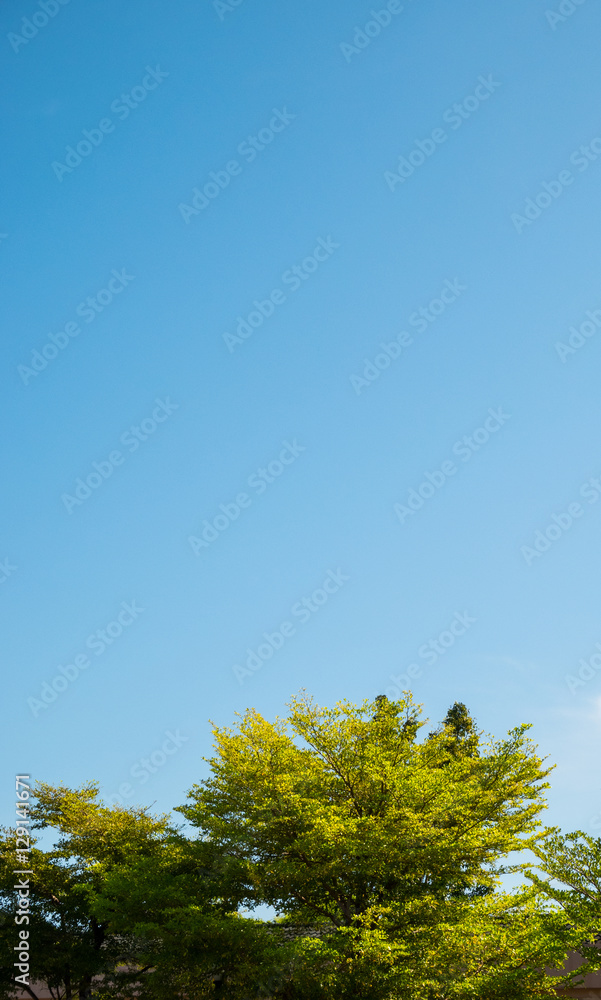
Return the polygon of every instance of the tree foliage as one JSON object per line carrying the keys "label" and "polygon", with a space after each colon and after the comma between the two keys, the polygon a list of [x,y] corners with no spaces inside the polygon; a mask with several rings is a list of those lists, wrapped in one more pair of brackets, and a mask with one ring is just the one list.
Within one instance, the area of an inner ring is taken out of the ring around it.
{"label": "tree foliage", "polygon": [[[31,897],[29,922],[32,981],[42,981],[66,1000],[83,1000],[92,995],[94,979],[101,977],[124,995],[130,994],[133,974],[120,966],[135,964],[135,943],[126,937],[120,938],[109,932],[108,924],[98,917],[94,908],[95,897],[110,872],[126,867],[132,857],[151,857],[167,828],[167,819],[150,817],[142,809],[112,810],[97,802],[98,787],[92,783],[75,790],[40,783],[37,787],[35,803],[30,814],[33,830],[54,832],[55,840],[49,849],[41,849],[34,837],[29,866],[34,874],[30,877]],[[15,908],[14,871],[15,845],[13,830],[3,830],[0,842],[0,888],[3,914],[7,917]],[[1,982],[2,996],[14,994],[11,969],[5,968]],[[14,926],[6,919],[1,928],[2,936],[11,949],[14,943]]]}
{"label": "tree foliage", "polygon": [[584,960],[580,968],[581,974],[596,971],[601,965],[601,838],[595,838],[580,830],[562,835],[555,827],[550,836],[542,843],[538,844],[534,852],[538,860],[538,865],[527,868],[527,875],[542,899],[559,906],[570,927],[577,929],[577,950]]}
{"label": "tree foliage", "polygon": [[[31,851],[33,897],[30,916],[32,979],[44,982],[63,1000],[201,1000],[205,997],[277,1000],[522,1000],[556,996],[555,987],[578,978],[548,975],[549,968],[560,970],[570,949],[580,948],[590,971],[601,964],[594,942],[601,905],[601,842],[580,833],[565,836],[541,826],[549,770],[521,725],[497,741],[480,732],[464,704],[454,703],[439,727],[424,736],[425,719],[410,697],[321,708],[305,695],[292,700],[288,717],[270,722],[251,709],[231,728],[214,727],[215,749],[206,778],[193,787],[179,811],[191,825],[192,833],[142,809],[104,806],[93,783],[76,790],[39,784],[30,816],[41,838]],[[14,834],[7,830],[0,841],[0,937],[10,953],[14,942]],[[277,909],[279,919],[267,923],[241,914],[265,903]],[[500,879],[507,873],[528,875],[530,886],[502,892]],[[0,980],[0,1000],[15,996],[14,972],[7,965]],[[509,860],[528,849],[539,865]]]}
{"label": "tree foliage", "polygon": [[466,721],[456,727],[453,717],[425,741],[416,739],[422,723],[412,700],[355,706],[345,702],[331,709],[317,707],[309,698],[294,699],[289,719],[269,723],[256,711],[249,709],[236,730],[214,729],[217,753],[211,764],[211,777],[194,787],[181,813],[215,845],[237,874],[241,902],[265,902],[302,920],[324,920],[345,927],[376,904],[406,906],[414,900],[435,899],[496,886],[507,854],[536,843],[548,771],[527,738],[524,725],[499,742],[466,736]]}

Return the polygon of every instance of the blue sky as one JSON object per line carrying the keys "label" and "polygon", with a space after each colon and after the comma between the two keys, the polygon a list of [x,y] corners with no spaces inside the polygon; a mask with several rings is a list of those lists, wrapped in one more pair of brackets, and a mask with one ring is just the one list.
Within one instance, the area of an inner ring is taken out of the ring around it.
{"label": "blue sky", "polygon": [[9,2],[0,11],[5,143],[1,184],[3,468],[0,605],[4,667],[4,791],[0,813],[11,822],[14,772],[73,786],[96,777],[105,796],[170,810],[205,773],[212,720],[224,725],[250,705],[272,718],[302,686],[325,704],[391,691],[411,666],[414,696],[436,722],[454,700],[465,701],[482,728],[497,735],[528,721],[542,752],[555,764],[548,819],[568,829],[601,825],[601,675],[599,650],[601,491],[586,483],[601,474],[598,374],[601,357],[601,155],[598,61],[599,6],[592,0],[578,5],[510,0],[502,5],[406,0],[403,11],[359,2],[243,3],[74,1]]}

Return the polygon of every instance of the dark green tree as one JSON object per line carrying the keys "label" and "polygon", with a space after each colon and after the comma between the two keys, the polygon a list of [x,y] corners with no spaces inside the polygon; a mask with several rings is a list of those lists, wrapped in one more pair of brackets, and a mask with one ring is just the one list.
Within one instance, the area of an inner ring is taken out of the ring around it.
{"label": "dark green tree", "polygon": [[[131,936],[115,937],[95,911],[94,900],[109,873],[127,868],[133,857],[153,857],[168,827],[165,817],[152,818],[142,809],[110,810],[97,801],[98,787],[92,783],[76,790],[39,783],[36,789],[30,814],[33,830],[54,834],[54,844],[45,850],[34,838],[28,866],[34,872],[30,877],[30,903],[27,927],[30,933],[31,978],[29,987],[17,986],[35,998],[34,982],[43,982],[65,1000],[87,1000],[95,994],[98,977],[118,996],[128,997],[141,967],[137,959],[137,945]],[[13,921],[16,905],[14,869],[16,853],[14,830],[4,830],[0,839],[0,907],[6,919],[0,930],[0,937],[11,952],[15,942],[15,926]],[[4,967],[0,987],[0,996],[9,997],[15,994],[14,970]]]}

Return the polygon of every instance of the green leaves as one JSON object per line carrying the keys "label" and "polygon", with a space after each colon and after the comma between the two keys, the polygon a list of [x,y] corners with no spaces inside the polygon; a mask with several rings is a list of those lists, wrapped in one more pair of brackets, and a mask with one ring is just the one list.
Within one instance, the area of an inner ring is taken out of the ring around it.
{"label": "green leaves", "polygon": [[211,764],[212,777],[194,788],[181,812],[228,857],[238,860],[256,902],[267,902],[287,912],[348,926],[370,907],[388,901],[407,901],[428,893],[443,898],[457,889],[496,885],[496,865],[504,855],[534,842],[547,772],[525,736],[526,727],[511,733],[506,741],[484,743],[463,710],[424,742],[416,740],[423,723],[412,701],[353,704],[343,702],[331,709],[321,708],[305,697],[292,700],[289,720],[269,723],[253,710],[248,711],[235,730],[214,730],[217,753]]}
{"label": "green leaves", "polygon": [[534,853],[538,860],[538,866],[529,866],[526,873],[535,888],[549,904],[558,904],[565,919],[569,925],[574,946],[585,960],[579,971],[583,974],[599,970],[601,966],[601,952],[599,945],[601,938],[601,838],[594,838],[580,830],[563,835],[554,829],[551,835],[535,847]]}
{"label": "green leaves", "polygon": [[[215,749],[208,778],[194,786],[180,811],[197,831],[191,838],[164,816],[153,817],[142,809],[106,808],[94,782],[77,789],[39,784],[31,814],[34,829],[55,834],[50,848],[32,845],[31,972],[69,1000],[127,1000],[182,1000],[218,996],[237,1000],[522,1000],[555,996],[555,987],[576,977],[549,976],[549,968],[561,970],[569,950],[579,949],[587,961],[581,972],[599,966],[599,951],[592,945],[601,907],[601,842],[580,833],[563,836],[540,826],[548,771],[522,725],[498,741],[479,732],[465,705],[454,703],[440,726],[423,738],[421,711],[407,698],[322,707],[306,696],[293,699],[288,717],[270,722],[250,708],[234,728],[214,729]],[[0,939],[12,947],[14,833],[8,830],[0,842],[0,891],[6,922],[0,922]],[[239,910],[267,903],[283,916],[272,924],[242,917]],[[526,871],[532,887],[500,893],[500,873]],[[509,854],[531,848],[540,864],[508,864]],[[0,980],[0,1000],[14,995],[11,969]]]}
{"label": "green leaves", "polygon": [[[108,809],[97,800],[98,788],[93,782],[77,790],[40,784],[36,787],[34,803],[30,813],[33,829],[54,831],[54,845],[44,851],[34,843],[29,864],[34,874],[30,878],[31,981],[41,981],[64,994],[66,1000],[83,1000],[89,996],[96,977],[103,977],[106,988],[128,996],[138,966],[136,945],[125,937],[120,938],[110,932],[108,921],[96,910],[95,903],[108,877],[118,869],[122,874],[135,859],[151,855],[168,830],[166,819],[149,817],[143,810]],[[14,908],[13,876],[14,848],[12,831],[5,831],[0,843],[0,894],[5,912]],[[3,978],[0,996],[13,996],[14,986],[10,973]],[[12,948],[13,927],[7,923],[0,928],[0,934]],[[133,971],[117,970],[126,963]]]}

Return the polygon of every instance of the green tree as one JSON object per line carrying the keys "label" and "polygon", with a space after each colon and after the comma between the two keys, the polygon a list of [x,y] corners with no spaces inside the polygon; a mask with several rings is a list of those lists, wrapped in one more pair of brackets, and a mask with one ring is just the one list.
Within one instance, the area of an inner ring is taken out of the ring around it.
{"label": "green tree", "polygon": [[[6,1000],[24,989],[35,1000],[35,983],[44,983],[62,1000],[88,1000],[93,997],[105,1000],[176,1000],[221,995],[230,997],[267,996],[287,973],[287,952],[261,921],[244,919],[236,911],[231,892],[232,873],[221,862],[213,844],[190,842],[165,816],[153,817],[141,808],[107,808],[98,797],[98,786],[93,783],[74,790],[38,783],[30,814],[32,828],[53,842],[45,849],[34,839],[29,861],[31,897],[28,928],[30,935],[30,988],[15,984],[12,960],[0,971],[0,997]],[[14,830],[5,830],[0,840],[0,938],[6,954],[12,956],[17,937],[13,916],[16,910]]]}
{"label": "green tree", "polygon": [[[321,708],[305,696],[293,700],[288,718],[270,723],[250,709],[233,729],[214,729],[216,748],[207,779],[194,787],[180,811],[192,825],[193,835],[142,809],[106,808],[93,782],[77,790],[39,784],[30,817],[42,837],[32,848],[31,973],[65,1000],[197,1000],[214,997],[242,1000],[530,1000],[556,996],[555,987],[578,977],[552,978],[545,968],[562,969],[568,950],[580,947],[591,969],[599,955],[593,944],[601,893],[600,843],[579,833],[563,837],[541,827],[548,771],[522,725],[498,741],[480,733],[465,706],[455,702],[439,727],[422,740],[422,715],[409,696],[405,699]],[[6,831],[0,841],[0,938],[10,955],[15,942],[14,831]],[[269,924],[242,916],[240,909],[263,903],[274,905],[281,917]],[[498,891],[502,873],[529,872],[532,886],[511,892]],[[13,966],[1,971],[0,999],[15,996]],[[532,849],[541,867],[508,862],[510,853]]]}
{"label": "green tree", "polygon": [[580,830],[562,835],[556,827],[552,835],[533,849],[539,864],[528,867],[527,874],[536,889],[544,899],[560,908],[570,926],[575,943],[574,947],[584,959],[579,971],[582,975],[599,970],[601,966],[601,838],[595,838]]}
{"label": "green tree", "polygon": [[[18,986],[34,998],[33,982],[44,982],[63,1000],[85,1000],[95,994],[97,977],[101,977],[106,986],[116,996],[131,996],[132,983],[138,978],[141,966],[137,960],[137,943],[129,936],[117,937],[110,933],[107,923],[97,917],[94,906],[96,896],[110,872],[127,868],[133,858],[153,857],[169,826],[164,817],[152,818],[142,809],[108,809],[97,801],[98,787],[92,783],[75,790],[40,783],[37,787],[30,814],[33,830],[42,830],[54,835],[54,844],[44,850],[33,836],[28,867],[35,873],[30,876],[30,910],[28,928],[30,933],[31,975],[29,988]],[[11,955],[15,942],[14,914],[16,907],[14,830],[3,830],[0,840],[0,906],[4,920],[0,929],[0,937]],[[15,994],[14,970],[10,965],[3,968],[0,983],[0,996],[9,997]]]}
{"label": "green tree", "polygon": [[231,998],[270,997],[276,983],[289,978],[288,965],[293,956],[262,921],[245,918],[238,913],[232,891],[237,879],[229,862],[224,863],[213,845],[207,840],[189,841],[178,831],[173,831],[153,858],[139,857],[126,867],[110,872],[95,900],[95,912],[117,936],[133,936],[138,944],[138,961],[150,968],[137,988],[137,997],[170,1000],[219,996]]}
{"label": "green tree", "polygon": [[[181,812],[216,850],[228,872],[228,885],[240,904],[268,903],[293,922],[323,927],[323,939],[300,939],[295,949],[304,955],[305,983],[282,996],[458,997],[464,988],[471,951],[486,953],[488,939],[481,934],[488,914],[495,928],[519,927],[520,946],[506,945],[505,984],[495,951],[475,965],[465,997],[480,997],[479,987],[491,989],[495,976],[500,989],[523,984],[523,996],[550,995],[542,966],[551,946],[543,925],[532,918],[538,907],[532,895],[517,894],[501,897],[495,893],[501,873],[521,870],[522,864],[507,864],[507,854],[535,846],[544,835],[539,818],[548,771],[526,735],[528,726],[520,726],[500,741],[483,738],[462,704],[453,706],[441,727],[420,742],[421,714],[409,697],[395,703],[382,698],[356,706],[344,701],[332,709],[321,708],[306,696],[292,700],[289,718],[271,723],[250,709],[234,729],[214,728],[216,751],[209,778],[193,788]],[[455,942],[455,972],[439,942],[442,932]],[[565,937],[560,942],[563,956],[569,945]]]}
{"label": "green tree", "polygon": [[444,735],[444,744],[449,754],[453,756],[461,755],[466,756],[478,754],[479,738],[475,723],[464,703],[455,702],[446,715],[441,727],[433,735]]}

